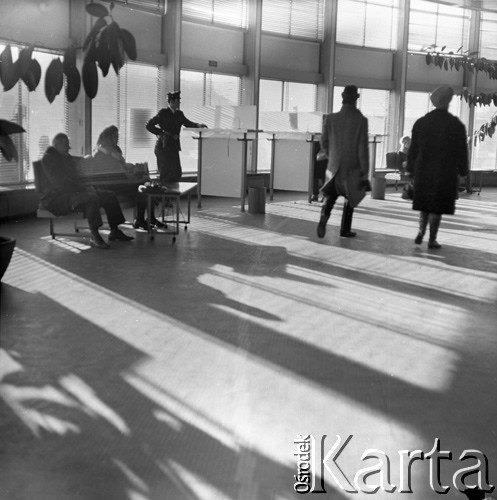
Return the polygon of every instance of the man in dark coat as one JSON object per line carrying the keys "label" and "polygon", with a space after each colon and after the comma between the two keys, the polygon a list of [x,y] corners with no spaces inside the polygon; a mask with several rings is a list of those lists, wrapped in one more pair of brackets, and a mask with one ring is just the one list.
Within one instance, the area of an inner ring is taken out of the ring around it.
{"label": "man in dark coat", "polygon": [[433,91],[430,98],[436,109],[416,121],[412,130],[412,139],[408,154],[407,170],[414,178],[413,210],[420,210],[419,231],[415,239],[415,244],[421,244],[428,224],[430,231],[428,248],[433,249],[442,248],[436,239],[441,220],[442,214],[454,214],[456,201],[458,194],[458,175],[465,177],[468,173],[468,153],[466,129],[459,119],[448,112],[449,104],[454,94],[453,89],[448,86],[441,86]]}
{"label": "man in dark coat", "polygon": [[108,244],[104,241],[99,232],[99,227],[103,224],[100,212],[101,207],[105,210],[110,228],[109,240],[131,241],[133,238],[124,234],[118,226],[125,221],[120,205],[113,191],[88,189],[82,182],[76,169],[74,158],[69,154],[70,144],[66,134],[60,133],[53,138],[52,146],[47,149],[42,159],[42,168],[43,180],[40,184],[40,199],[42,206],[55,215],[65,215],[76,209],[84,210],[88,221],[91,233],[90,244],[94,247],[102,249],[108,248]]}
{"label": "man in dark coat", "polygon": [[322,150],[327,153],[328,161],[326,174],[330,180],[323,186],[322,191],[326,199],[321,211],[321,215],[317,230],[318,237],[323,238],[326,232],[326,225],[336,200],[340,195],[346,198],[341,222],[340,237],[353,237],[357,234],[351,230],[353,211],[354,207],[358,205],[365,195],[365,191],[368,184],[369,161],[368,138],[368,121],[356,107],[357,100],[359,96],[356,85],[347,85],[342,93],[343,105],[339,112],[328,115],[324,121],[322,133],[320,141]]}
{"label": "man in dark coat", "polygon": [[161,184],[179,182],[182,175],[182,171],[179,153],[181,149],[180,142],[180,132],[182,126],[193,128],[203,128],[207,125],[193,122],[186,118],[180,109],[180,91],[168,93],[168,107],[160,110],[157,115],[150,119],[146,125],[146,129],[150,132],[158,136],[158,139],[154,151],[156,155]]}

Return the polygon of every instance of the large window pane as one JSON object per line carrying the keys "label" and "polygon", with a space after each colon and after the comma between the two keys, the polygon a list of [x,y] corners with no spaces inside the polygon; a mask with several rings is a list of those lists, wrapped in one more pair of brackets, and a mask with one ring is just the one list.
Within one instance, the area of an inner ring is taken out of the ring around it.
{"label": "large window pane", "polygon": [[218,24],[232,26],[242,28],[246,28],[247,24],[247,0],[183,0],[182,5],[182,14],[185,19],[197,20],[213,24]]}
{"label": "large window pane", "polygon": [[497,60],[497,13],[482,12],[481,18],[480,37],[480,55],[488,59]]}
{"label": "large window pane", "polygon": [[[494,134],[493,138],[486,137],[482,143],[478,141],[477,145],[473,148],[472,161],[471,170],[493,170],[497,169],[497,138]],[[475,108],[474,130],[477,131],[484,124],[490,121],[497,112],[497,107],[493,106],[484,106]]]}
{"label": "large window pane", "polygon": [[398,0],[338,0],[337,25],[337,42],[354,45],[388,49],[396,49],[398,14]]}
{"label": "large window pane", "polygon": [[263,0],[262,17],[262,31],[270,33],[283,35],[288,37],[301,38],[317,41],[323,40],[323,28],[324,0]]}
{"label": "large window pane", "polygon": [[[181,81],[181,107],[186,117],[195,122],[203,122],[211,128],[222,128],[226,129],[237,128],[237,119],[232,108],[241,105],[241,78],[234,75],[229,75],[182,70],[180,75]],[[198,141],[194,140],[191,133],[183,132],[181,140],[182,151],[181,158],[183,172],[197,172]]]}
{"label": "large window pane", "polygon": [[[66,104],[64,88],[51,104],[47,99],[44,90],[44,77],[47,67],[56,55],[36,50],[33,54],[33,58],[37,59],[42,69],[42,77],[36,91],[29,92],[25,84],[20,81],[15,87],[6,92],[0,92],[0,105],[2,112],[2,118],[19,123],[27,132],[23,134],[16,134],[11,137],[16,145],[19,156],[19,162],[6,162],[2,155],[0,159],[0,183],[4,185],[33,181],[32,162],[41,158],[54,135],[60,132],[67,132]],[[11,46],[13,59],[17,60],[19,49]],[[4,51],[5,45],[0,45],[0,52]]]}
{"label": "large window pane", "polygon": [[433,44],[439,47],[445,46],[447,52],[451,50],[456,52],[461,46],[465,51],[468,46],[470,19],[470,11],[462,8],[444,5],[425,0],[411,0],[411,4],[409,26],[409,50],[419,51],[424,47]]}

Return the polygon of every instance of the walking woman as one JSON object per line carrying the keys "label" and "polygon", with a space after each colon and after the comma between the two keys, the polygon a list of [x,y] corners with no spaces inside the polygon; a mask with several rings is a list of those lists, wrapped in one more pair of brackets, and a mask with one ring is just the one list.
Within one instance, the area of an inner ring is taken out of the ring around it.
{"label": "walking woman", "polygon": [[429,234],[428,249],[440,249],[441,247],[437,240],[438,231],[443,214],[455,214],[455,202],[458,196],[458,176],[466,176],[468,172],[468,153],[466,129],[459,119],[448,112],[448,108],[455,91],[449,86],[441,86],[434,90],[430,97],[435,109],[416,121],[412,130],[412,141],[408,152],[407,171],[414,179],[413,210],[420,210],[419,227],[418,234],[414,240],[415,244],[421,244],[428,225]]}

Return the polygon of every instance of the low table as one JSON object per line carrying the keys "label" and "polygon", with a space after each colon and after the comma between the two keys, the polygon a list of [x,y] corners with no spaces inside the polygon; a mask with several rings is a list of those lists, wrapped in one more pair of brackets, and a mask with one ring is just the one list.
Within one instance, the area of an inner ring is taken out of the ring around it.
{"label": "low table", "polygon": [[[191,210],[191,196],[193,192],[197,193],[198,183],[192,182],[179,182],[168,186],[168,190],[161,192],[146,192],[147,198],[147,230],[150,240],[153,240],[155,234],[173,235],[173,244],[176,240],[176,237],[179,233],[179,228],[180,224],[184,224],[185,231],[190,222]],[[151,223],[152,205],[157,199],[161,205],[162,217],[162,221],[165,225],[165,229],[155,229]],[[180,201],[182,197],[187,197],[187,216],[184,215],[180,208]],[[173,209],[166,214],[166,207]]]}

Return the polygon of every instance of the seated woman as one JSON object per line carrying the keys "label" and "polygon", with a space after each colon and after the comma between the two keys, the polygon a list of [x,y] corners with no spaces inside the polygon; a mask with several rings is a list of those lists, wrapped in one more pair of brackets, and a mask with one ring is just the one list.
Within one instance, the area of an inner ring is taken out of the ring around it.
{"label": "seated woman", "polygon": [[[131,177],[133,174],[134,165],[126,162],[121,149],[118,144],[119,140],[119,130],[115,125],[111,125],[103,130],[99,136],[93,158],[97,165],[101,162],[105,162],[106,169],[113,165],[118,170],[122,170],[124,174]],[[147,204],[147,196],[139,192],[137,193],[137,216],[132,225],[136,229],[140,228],[147,229],[147,224],[145,215]],[[163,224],[155,218],[154,209],[152,205],[151,216],[151,224],[157,227],[163,227]],[[137,179],[136,186],[131,186],[134,195],[143,181]],[[126,189],[129,191],[129,184]]]}

